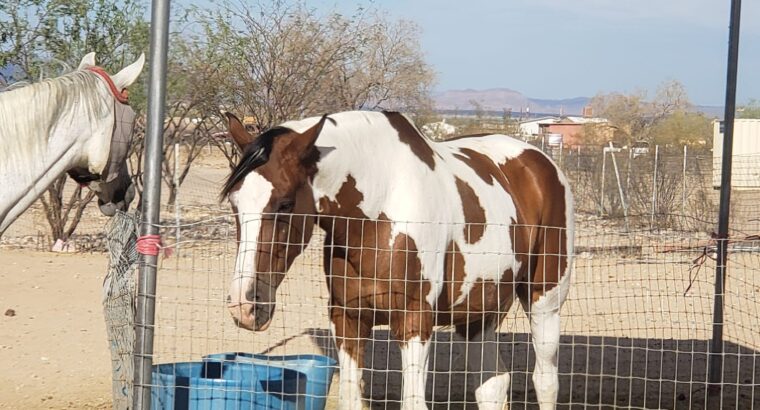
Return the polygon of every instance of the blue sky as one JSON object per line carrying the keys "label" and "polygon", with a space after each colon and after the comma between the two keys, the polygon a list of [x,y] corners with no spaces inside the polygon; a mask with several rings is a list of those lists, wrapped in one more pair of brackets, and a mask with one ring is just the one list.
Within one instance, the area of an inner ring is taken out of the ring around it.
{"label": "blue sky", "polygon": [[[674,79],[683,83],[693,103],[703,105],[723,105],[725,97],[726,61],[730,0],[459,0],[305,0],[307,5],[322,10],[350,13],[359,5],[372,5],[394,17],[415,21],[422,30],[422,49],[437,73],[436,90],[462,89],[511,88],[533,98],[567,98],[613,92],[632,92],[643,88],[651,95],[663,81]],[[744,0],[742,12],[738,98],[740,104],[751,98],[760,99],[760,2]],[[199,4],[208,4],[208,0],[187,0]]]}
{"label": "blue sky", "polygon": [[[436,90],[472,88],[478,89],[504,87],[513,89],[535,98],[565,98],[594,95],[600,92],[647,90],[651,95],[659,84],[673,78],[684,84],[693,103],[705,105],[722,105],[725,97],[726,61],[730,0],[472,0],[463,1],[419,0],[378,0],[370,3],[396,17],[414,21],[422,28],[422,46],[428,60],[439,74]],[[742,12],[738,97],[740,104],[751,98],[760,99],[760,1],[744,1]],[[310,6],[350,10],[357,5],[371,2],[306,1]]]}

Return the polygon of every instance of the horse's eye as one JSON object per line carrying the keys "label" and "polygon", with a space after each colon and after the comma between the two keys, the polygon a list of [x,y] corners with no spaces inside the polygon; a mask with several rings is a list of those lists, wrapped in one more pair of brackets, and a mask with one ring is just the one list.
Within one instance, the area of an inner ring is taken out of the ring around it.
{"label": "horse's eye", "polygon": [[293,200],[287,199],[282,199],[278,204],[276,213],[289,213],[293,211],[294,207],[295,204]]}

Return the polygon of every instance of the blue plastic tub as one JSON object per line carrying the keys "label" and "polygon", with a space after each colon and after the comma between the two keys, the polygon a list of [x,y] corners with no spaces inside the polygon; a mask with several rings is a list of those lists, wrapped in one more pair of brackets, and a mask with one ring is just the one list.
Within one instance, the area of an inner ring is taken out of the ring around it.
{"label": "blue plastic tub", "polygon": [[305,374],[292,369],[258,366],[251,363],[228,361],[191,362],[159,364],[153,367],[153,385],[151,393],[151,407],[155,410],[177,410],[181,409],[206,410],[280,409],[284,410],[301,409],[305,408],[305,403],[298,403],[304,395],[307,383]]}
{"label": "blue plastic tub", "polygon": [[335,360],[326,356],[306,354],[296,355],[274,356],[237,352],[233,353],[223,353],[204,356],[203,360],[207,362],[236,363],[253,365],[258,369],[262,369],[257,373],[265,375],[278,371],[289,370],[305,376],[305,384],[303,379],[292,379],[289,381],[303,384],[296,386],[289,386],[289,390],[297,391],[297,408],[309,410],[321,410],[325,408],[327,395],[328,396],[334,370],[337,364]]}

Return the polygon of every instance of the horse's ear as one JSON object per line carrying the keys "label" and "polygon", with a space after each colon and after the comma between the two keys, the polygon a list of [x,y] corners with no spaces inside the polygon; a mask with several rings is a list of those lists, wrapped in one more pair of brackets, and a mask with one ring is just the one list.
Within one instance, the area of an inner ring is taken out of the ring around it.
{"label": "horse's ear", "polygon": [[118,90],[122,90],[127,88],[135,81],[142,71],[145,61],[145,57],[144,53],[141,53],[140,57],[132,64],[124,68],[116,74],[111,77]]}
{"label": "horse's ear", "polygon": [[83,57],[78,67],[78,71],[86,68],[89,67],[95,66],[95,52],[90,52]]}
{"label": "horse's ear", "polygon": [[334,119],[328,117],[328,115],[324,115],[317,124],[298,136],[291,144],[297,152],[300,152],[302,158],[309,157],[317,139],[319,136],[326,122],[329,121],[334,124],[336,123]]}
{"label": "horse's ear", "polygon": [[255,137],[248,133],[245,128],[241,121],[233,114],[229,112],[224,113],[228,119],[228,128],[231,136],[242,152],[246,146],[255,140]]}

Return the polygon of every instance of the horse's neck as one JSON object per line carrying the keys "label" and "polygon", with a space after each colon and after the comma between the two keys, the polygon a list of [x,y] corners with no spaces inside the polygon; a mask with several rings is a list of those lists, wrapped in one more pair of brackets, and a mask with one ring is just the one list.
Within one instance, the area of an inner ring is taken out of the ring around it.
{"label": "horse's neck", "polygon": [[[87,110],[82,104],[71,103],[71,98],[63,95],[64,91],[51,82],[47,82],[0,94],[0,182],[3,195],[0,196],[0,234],[25,210],[40,196],[55,179],[68,169],[82,161],[82,152],[84,140],[90,133],[89,119],[83,116]],[[79,99],[84,97],[80,91]]]}

